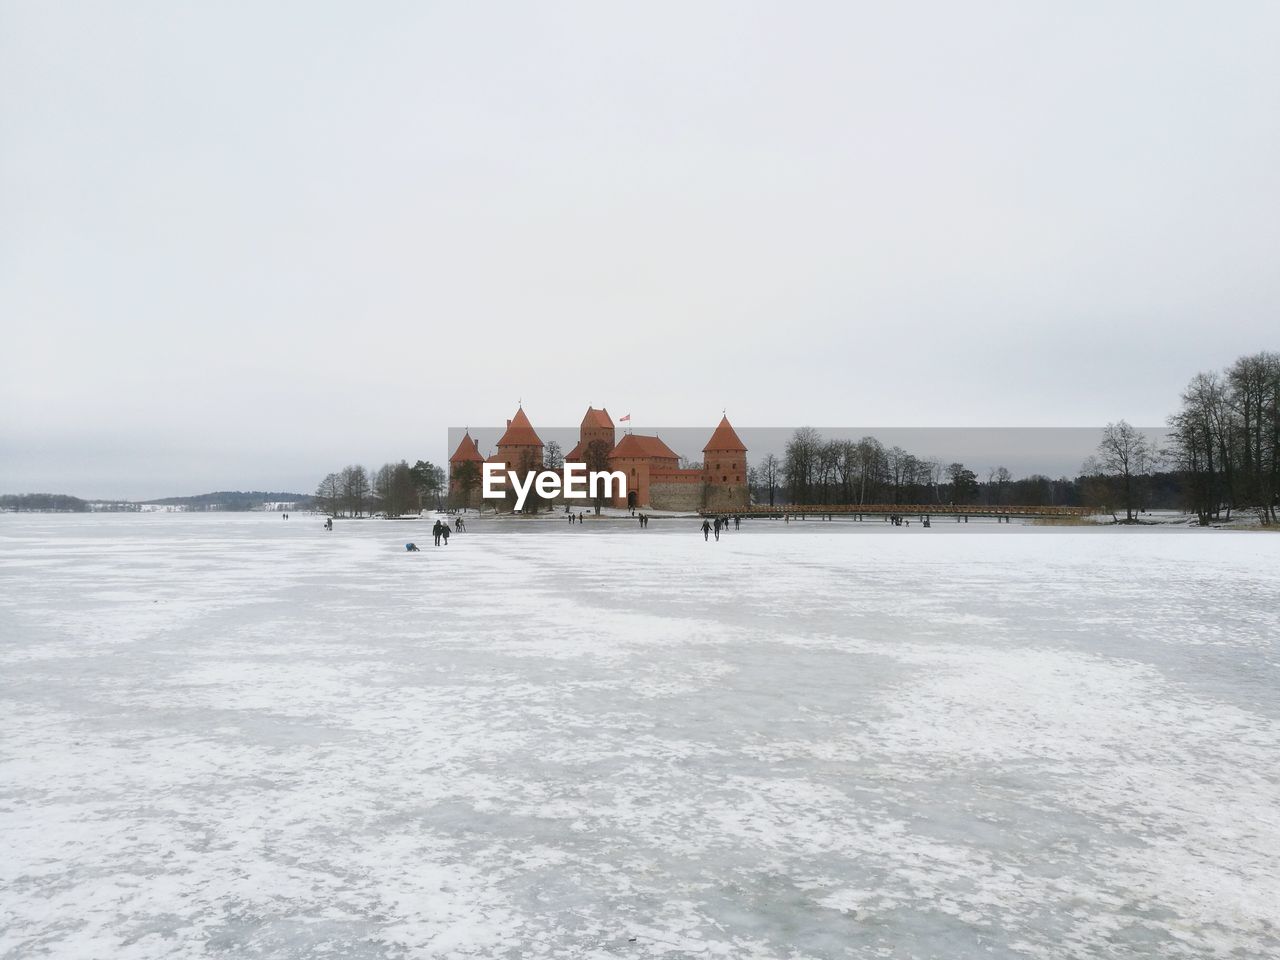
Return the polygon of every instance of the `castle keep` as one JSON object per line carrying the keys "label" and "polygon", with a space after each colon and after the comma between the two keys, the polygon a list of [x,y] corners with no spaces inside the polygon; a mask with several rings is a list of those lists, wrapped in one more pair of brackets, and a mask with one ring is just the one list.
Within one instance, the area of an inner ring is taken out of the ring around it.
{"label": "castle keep", "polygon": [[[606,409],[588,408],[581,423],[578,442],[565,456],[566,462],[584,462],[590,470],[620,471],[627,477],[626,495],[611,499],[609,506],[679,511],[714,510],[728,513],[749,505],[746,449],[726,417],[722,419],[703,448],[702,468],[680,468],[678,454],[657,436],[625,433],[618,439],[616,426]],[[468,431],[450,458],[450,499],[456,505],[479,506],[479,470],[485,462],[500,464],[506,470],[522,472],[543,468],[545,446],[521,406],[509,421],[493,455],[485,459]]]}

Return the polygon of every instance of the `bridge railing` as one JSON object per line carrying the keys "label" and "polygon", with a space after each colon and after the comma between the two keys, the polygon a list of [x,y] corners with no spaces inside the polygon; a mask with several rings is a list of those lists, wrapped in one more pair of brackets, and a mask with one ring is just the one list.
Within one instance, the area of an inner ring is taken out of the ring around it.
{"label": "bridge railing", "polygon": [[700,510],[700,514],[706,516],[726,515],[753,516],[791,516],[796,517],[838,515],[898,515],[906,517],[925,516],[1006,516],[1033,517],[1086,517],[1096,512],[1090,508],[1070,506],[905,504],[837,504],[831,505],[809,504],[805,505],[755,505],[727,510]]}

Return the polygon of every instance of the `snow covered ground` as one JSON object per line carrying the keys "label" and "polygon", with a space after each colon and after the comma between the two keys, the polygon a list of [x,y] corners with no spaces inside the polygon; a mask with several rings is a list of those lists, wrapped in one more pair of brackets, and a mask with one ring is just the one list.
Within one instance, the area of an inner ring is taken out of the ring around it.
{"label": "snow covered ground", "polygon": [[423,522],[341,522],[328,534],[315,516],[180,515],[0,516],[0,956],[85,958],[568,957],[1260,958],[1280,956],[1280,535],[1157,528],[1037,528],[1018,525],[748,524],[708,545],[688,520],[546,524],[483,522],[436,549]]}

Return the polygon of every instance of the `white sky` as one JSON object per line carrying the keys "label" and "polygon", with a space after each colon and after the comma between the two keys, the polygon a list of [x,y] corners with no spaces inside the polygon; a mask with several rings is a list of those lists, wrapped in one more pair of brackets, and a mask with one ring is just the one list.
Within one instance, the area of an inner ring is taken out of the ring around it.
{"label": "white sky", "polygon": [[714,426],[723,406],[740,426],[871,424],[910,426],[1161,424],[1193,373],[1280,343],[1280,4],[1267,3],[546,4],[0,3],[0,492],[51,490],[89,496],[155,496],[227,488],[313,489],[321,474],[347,463],[446,458],[446,426],[502,423],[521,397],[536,425],[575,425],[589,402],[648,424]]}

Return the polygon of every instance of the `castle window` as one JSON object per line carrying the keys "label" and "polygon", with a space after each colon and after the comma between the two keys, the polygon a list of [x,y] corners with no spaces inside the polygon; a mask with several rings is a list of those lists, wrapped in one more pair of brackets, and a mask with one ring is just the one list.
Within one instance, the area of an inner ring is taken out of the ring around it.
{"label": "castle window", "polygon": [[727,476],[722,476],[722,480],[723,482],[727,482]]}

